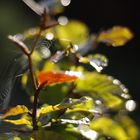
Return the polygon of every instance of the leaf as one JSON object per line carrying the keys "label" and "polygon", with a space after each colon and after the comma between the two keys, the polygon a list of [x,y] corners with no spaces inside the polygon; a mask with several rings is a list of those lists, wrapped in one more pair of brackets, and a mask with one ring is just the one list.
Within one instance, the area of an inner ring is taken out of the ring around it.
{"label": "leaf", "polygon": [[4,120],[4,122],[10,123],[16,125],[31,125],[31,122],[23,118],[22,119],[14,120]]}
{"label": "leaf", "polygon": [[116,79],[115,79],[104,74],[102,74],[94,72],[85,72],[82,79],[76,81],[76,89],[79,91],[84,91],[94,98],[96,98],[102,101],[103,101],[104,105],[105,105],[110,108],[115,109],[122,107],[124,106],[122,106],[124,102],[123,98],[126,99],[130,98],[129,93],[128,95],[128,90],[123,86],[121,82]]}
{"label": "leaf", "polygon": [[119,26],[114,26],[113,28],[106,31],[101,32],[98,37],[98,41],[101,42],[109,44],[107,45],[113,45],[111,46],[117,47],[125,45],[129,40],[133,38],[133,34],[132,33],[128,28]]}
{"label": "leaf", "polygon": [[19,137],[16,136],[12,139],[15,140],[23,140]]}
{"label": "leaf", "polygon": [[[89,99],[85,102],[83,102],[79,104],[77,104],[73,106],[68,110],[66,112],[66,116],[67,114],[78,113],[78,118],[77,119],[79,119],[80,115],[79,116],[80,112],[82,114],[88,114],[97,115],[95,114],[101,115],[101,111],[96,110],[95,107],[95,102],[94,101],[91,97],[85,96]],[[76,114],[75,117],[76,118]]]}
{"label": "leaf", "polygon": [[92,129],[102,134],[110,137],[115,139],[116,140],[129,140],[129,138],[127,134],[121,125],[117,122],[108,117],[101,117],[103,118],[99,118],[91,122],[90,127]]}
{"label": "leaf", "polygon": [[119,116],[117,121],[119,122],[122,127],[123,127],[130,139],[135,140],[137,140],[138,139],[139,131],[135,123],[131,118],[127,116],[122,115],[120,116]]}
{"label": "leaf", "polygon": [[[89,30],[87,26],[83,23],[75,20],[72,20],[68,22],[69,23],[64,26],[62,26],[60,25],[55,28],[56,30],[56,36],[59,40],[62,46],[63,45],[65,47],[69,45],[70,41],[73,45],[74,44],[80,45],[86,43],[87,39],[89,35]],[[76,31],[75,29],[76,26]]]}
{"label": "leaf", "polygon": [[15,107],[11,108],[3,114],[0,118],[0,119],[4,119],[11,116],[14,116],[26,113],[28,113],[28,108],[26,106],[22,105],[18,105]]}
{"label": "leaf", "polygon": [[60,68],[58,67],[59,66],[54,63],[50,61],[49,61],[45,62],[45,63],[43,67],[43,71],[45,72],[46,71],[50,72],[48,71],[60,71]]}
{"label": "leaf", "polygon": [[[50,33],[54,35],[55,38],[53,39],[57,39],[59,41],[60,45],[61,45],[65,48],[67,48],[70,44],[71,43],[75,45],[75,44],[78,45],[84,45],[88,40],[89,34],[89,30],[87,26],[83,23],[79,21],[75,20],[70,20],[65,26],[59,25],[58,25],[52,29],[51,28],[43,31],[42,30],[41,37],[46,38],[46,35]],[[31,28],[26,31],[22,34],[20,34],[21,39],[25,41],[25,40],[29,39],[33,39],[39,32],[39,28],[37,27],[33,27],[35,28]],[[91,40],[90,43],[91,45],[93,42],[93,40]],[[76,26],[76,30],[75,32],[75,28]]]}
{"label": "leaf", "polygon": [[60,104],[58,104],[54,106],[50,105],[51,106],[42,107],[39,112],[39,116],[41,116],[50,112],[58,111],[59,110],[66,109],[73,106],[74,105],[82,103],[87,101],[89,99],[86,97],[82,97],[82,98],[75,100],[69,99],[66,103],[65,101]]}
{"label": "leaf", "polygon": [[23,87],[26,87],[28,80],[28,75],[27,74],[23,74],[22,79],[21,77],[21,82]]}
{"label": "leaf", "polygon": [[88,125],[80,125],[79,124],[78,129],[82,135],[88,139],[89,140],[97,140],[99,134],[95,131],[91,129],[90,128]]}
{"label": "leaf", "polygon": [[69,71],[68,73],[67,70],[65,73],[59,72],[55,73],[57,72],[39,72],[38,76],[39,84],[42,85],[42,84],[49,85],[57,84],[64,83],[72,82],[76,80],[77,80],[78,77],[74,75],[71,75]]}
{"label": "leaf", "polygon": [[86,117],[79,120],[77,120],[73,119],[75,120],[65,119],[60,119],[60,121],[64,124],[68,124],[66,123],[70,124],[81,125],[89,125],[90,120]]}
{"label": "leaf", "polygon": [[39,131],[35,131],[31,134],[31,138],[37,140],[44,140],[45,137],[45,140],[51,140],[49,139],[56,140],[66,140],[66,136],[65,138],[64,135],[60,133],[52,131],[42,130],[37,130]]}
{"label": "leaf", "polygon": [[105,56],[100,54],[95,54],[97,55],[90,55],[86,57],[81,57],[79,58],[79,62],[87,64],[85,63],[88,63],[93,67],[99,72],[100,72],[104,69],[103,68],[108,66],[108,60]]}

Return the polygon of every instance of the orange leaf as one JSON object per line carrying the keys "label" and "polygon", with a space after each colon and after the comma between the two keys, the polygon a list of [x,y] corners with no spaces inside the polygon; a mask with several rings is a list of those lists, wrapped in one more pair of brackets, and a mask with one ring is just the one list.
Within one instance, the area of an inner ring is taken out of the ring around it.
{"label": "orange leaf", "polygon": [[38,76],[39,84],[42,85],[42,84],[47,85],[57,84],[62,83],[71,82],[75,81],[78,77],[74,75],[71,74],[71,70],[69,73],[68,71],[64,73],[60,72],[62,73],[58,72],[57,73],[55,72],[39,72]]}

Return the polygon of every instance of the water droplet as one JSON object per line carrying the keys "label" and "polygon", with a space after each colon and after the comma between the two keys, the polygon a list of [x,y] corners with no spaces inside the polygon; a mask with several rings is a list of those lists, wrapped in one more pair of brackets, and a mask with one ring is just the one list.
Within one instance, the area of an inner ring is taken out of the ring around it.
{"label": "water droplet", "polygon": [[65,16],[60,16],[58,19],[59,24],[64,26],[65,25],[68,23],[68,18]]}
{"label": "water droplet", "polygon": [[130,99],[132,97],[128,94],[122,93],[121,96],[122,97],[125,99]]}
{"label": "water droplet", "polygon": [[115,79],[111,76],[108,76],[108,79],[112,81]]}
{"label": "water droplet", "polygon": [[90,129],[89,126],[85,125],[79,125],[77,129],[81,132],[82,135],[91,140],[96,140],[98,138],[99,134],[95,131]]}
{"label": "water droplet", "polygon": [[91,65],[98,71],[96,72],[101,72],[103,69],[103,67],[97,65],[95,62],[91,61],[90,60],[90,65]]}
{"label": "water droplet", "polygon": [[46,47],[41,47],[40,50],[41,55],[43,59],[46,59],[51,56],[51,54],[50,50]]}
{"label": "water droplet", "polygon": [[50,32],[51,33],[47,33],[45,37],[47,38],[45,39],[52,40],[54,39],[54,34]]}
{"label": "water droplet", "polygon": [[74,52],[76,52],[79,48],[79,46],[75,44],[74,43],[73,48]]}
{"label": "water droplet", "polygon": [[104,56],[99,54],[95,54],[97,55],[91,56],[88,57],[90,65],[91,65],[99,72],[101,72],[105,66],[106,67],[108,64],[108,59]]}
{"label": "water droplet", "polygon": [[65,71],[65,74],[72,76],[75,76],[81,78],[82,76],[82,72],[72,71]]}
{"label": "water droplet", "polygon": [[71,2],[71,0],[61,0],[61,4],[64,6],[68,6]]}
{"label": "water droplet", "polygon": [[132,111],[134,111],[136,107],[136,102],[133,100],[128,100],[125,105],[126,109],[131,112]]}
{"label": "water droplet", "polygon": [[94,102],[98,105],[101,105],[102,104],[101,100],[97,100]]}
{"label": "water droplet", "polygon": [[19,40],[23,41],[25,38],[23,34],[15,34],[17,35],[13,36]]}
{"label": "water droplet", "polygon": [[113,82],[113,84],[118,85],[122,84],[121,83],[118,79],[114,79]]}
{"label": "water droplet", "polygon": [[56,63],[62,59],[65,55],[65,51],[58,51],[54,54],[55,55],[51,57],[51,61],[55,63]]}

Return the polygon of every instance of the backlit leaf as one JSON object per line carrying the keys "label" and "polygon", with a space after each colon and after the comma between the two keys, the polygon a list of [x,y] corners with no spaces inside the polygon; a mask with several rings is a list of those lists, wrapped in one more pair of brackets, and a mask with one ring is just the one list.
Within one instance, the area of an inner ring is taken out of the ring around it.
{"label": "backlit leaf", "polygon": [[88,101],[88,98],[84,97],[82,97],[82,98],[74,100],[71,100],[71,99],[64,103],[59,104],[52,106],[52,105],[44,107],[41,108],[39,112],[40,115],[38,116],[41,116],[50,112],[56,111],[68,108],[73,106],[74,105],[82,103]]}
{"label": "backlit leaf", "polygon": [[1,119],[8,118],[6,117],[14,116],[26,113],[28,113],[28,108],[26,106],[22,105],[18,105],[15,107],[11,108],[3,114],[0,118]]}
{"label": "backlit leaf", "polygon": [[[55,28],[56,30],[56,36],[60,41],[61,44],[65,46],[69,45],[69,42],[72,42],[72,44],[78,44],[76,45],[84,44],[86,42],[89,35],[89,31],[87,26],[83,23],[78,21],[72,20],[73,21],[69,21],[67,25],[63,26],[60,25]],[[76,31],[75,29],[76,26]]]}
{"label": "backlit leaf", "polygon": [[91,123],[90,126],[90,128],[100,133],[109,137],[109,136],[116,139],[117,140],[121,140],[125,139],[127,140],[128,138],[125,132],[121,126],[119,126],[119,124],[111,119],[106,117],[101,117],[103,118],[99,118]]}
{"label": "backlit leaf", "polygon": [[64,73],[56,72],[58,73],[54,72],[39,72],[38,76],[39,84],[42,85],[40,84],[50,85],[62,83],[72,82],[76,80],[78,77],[74,75],[70,75],[67,71],[67,74],[66,72]]}
{"label": "backlit leaf", "polygon": [[21,77],[21,82],[24,88],[27,84],[28,80],[28,75],[27,74],[23,74],[22,79]]}
{"label": "backlit leaf", "polygon": [[23,118],[22,119],[14,120],[4,120],[4,122],[10,123],[16,125],[31,125],[31,122]]}
{"label": "backlit leaf", "polygon": [[[58,25],[52,29],[48,29],[43,31],[42,30],[41,37],[43,37],[47,38],[47,35],[51,33],[52,34],[54,35],[54,39],[60,40],[59,41],[59,42],[62,46],[66,47],[69,46],[70,43],[78,45],[82,45],[86,43],[88,40],[89,34],[89,30],[87,26],[83,23],[79,21],[73,20],[69,21],[65,26],[59,25]],[[21,41],[22,40],[33,39],[39,32],[39,28],[37,27],[33,27],[35,28],[31,28],[26,31],[22,34],[20,34]],[[76,30],[75,32],[75,28],[76,26]]]}
{"label": "backlit leaf", "polygon": [[113,28],[106,31],[104,31],[99,34],[98,41],[101,42],[108,43],[106,44],[111,45],[115,47],[126,45],[124,44],[126,43],[131,39],[133,38],[133,34],[132,33],[128,28],[119,26],[114,26]]}
{"label": "backlit leaf", "polygon": [[48,72],[51,71],[60,71],[60,68],[58,67],[59,66],[54,63],[50,61],[47,61],[44,65],[42,70],[45,72],[48,71]]}
{"label": "backlit leaf", "polygon": [[121,83],[121,82],[116,79],[110,78],[109,76],[102,74],[94,72],[86,72],[83,77],[82,79],[76,81],[76,89],[79,91],[84,91],[89,92],[89,95],[93,97],[98,98],[102,100],[103,100],[104,104],[105,105],[110,108],[116,108],[116,109],[121,107],[122,106],[124,101],[123,98],[126,99],[130,98],[129,93],[128,95],[128,91]]}
{"label": "backlit leaf", "polygon": [[63,120],[65,117],[65,119],[74,120],[82,120],[84,118],[88,117],[88,119],[91,119],[95,116],[99,116],[103,113],[101,111],[95,108],[95,104],[93,99],[90,97],[85,96],[89,99],[85,102],[81,102],[80,104],[75,104],[77,105],[72,106],[67,110],[66,111],[64,115],[62,116]]}
{"label": "backlit leaf", "polygon": [[90,55],[86,57],[82,57],[82,55],[79,59],[79,62],[87,64],[85,63],[88,63],[93,67],[99,72],[101,72],[105,66],[106,67],[108,64],[108,60],[105,56],[100,54],[95,54],[97,55]]}
{"label": "backlit leaf", "polygon": [[16,137],[13,138],[13,140],[21,140],[21,138],[16,136]]}
{"label": "backlit leaf", "polygon": [[135,123],[130,117],[126,116],[122,116],[124,115],[118,117],[118,121],[122,127],[123,127],[130,139],[135,140],[139,139],[138,138],[139,132],[138,128],[137,128]]}

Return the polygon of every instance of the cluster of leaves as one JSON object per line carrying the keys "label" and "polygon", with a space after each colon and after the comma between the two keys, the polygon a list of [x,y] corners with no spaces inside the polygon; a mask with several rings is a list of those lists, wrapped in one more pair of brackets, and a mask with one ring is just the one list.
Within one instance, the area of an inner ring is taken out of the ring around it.
{"label": "cluster of leaves", "polygon": [[55,14],[62,8],[58,3],[60,3],[60,1],[55,2],[53,7],[44,7],[31,0],[22,0],[41,17],[41,23],[39,27],[31,28],[23,33],[8,37],[15,45],[21,49],[23,53],[22,57],[22,61],[27,61],[29,64],[29,70],[21,76],[21,82],[26,91],[30,95],[30,99],[33,104],[33,108],[31,109],[23,105],[18,105],[7,110],[1,114],[0,119],[3,124],[9,124],[11,133],[2,134],[1,137],[7,139],[11,138],[15,140],[21,139],[40,140],[48,139],[59,140],[57,139],[72,140],[86,139],[95,140],[106,140],[110,139],[121,140],[136,140],[138,136],[138,131],[133,120],[127,116],[128,111],[131,111],[131,107],[127,108],[126,103],[128,104],[128,101],[132,101],[127,88],[118,80],[110,76],[100,73],[108,64],[108,60],[104,55],[98,54],[94,54],[95,49],[100,46],[100,43],[104,43],[108,46],[118,47],[123,45],[133,38],[132,32],[127,27],[116,26],[106,31],[102,31],[97,34],[89,34],[89,29],[85,24],[78,21],[72,20],[68,21],[67,17],[59,17],[58,22],[53,19],[50,15]]}

